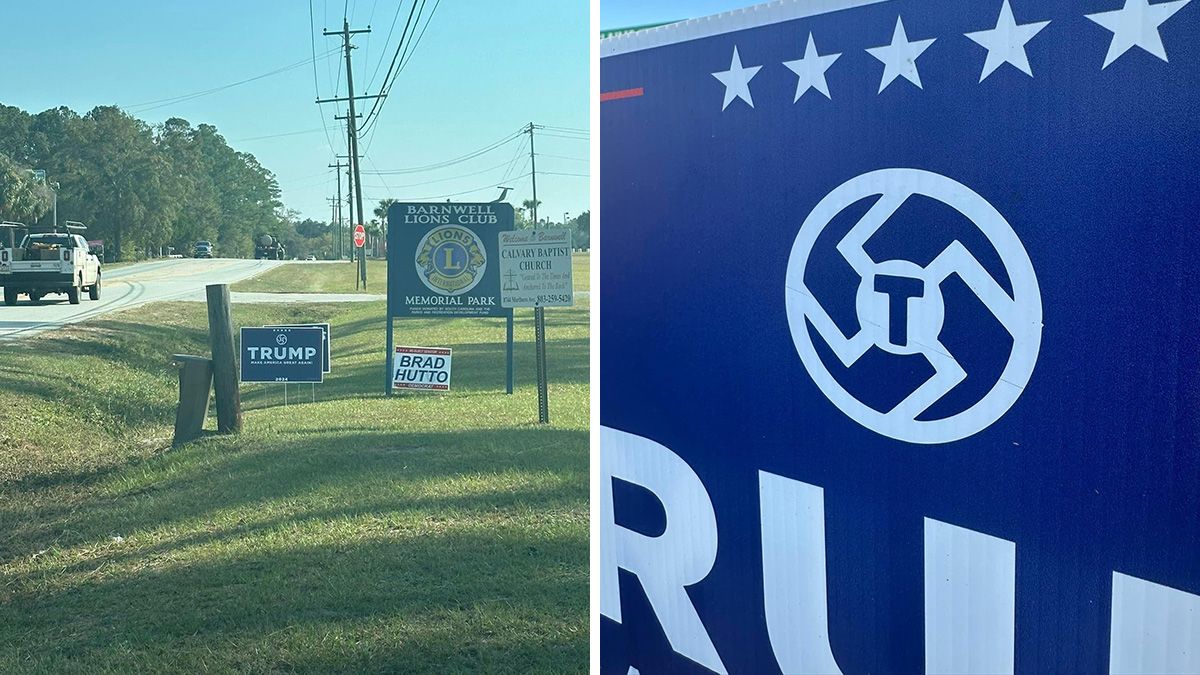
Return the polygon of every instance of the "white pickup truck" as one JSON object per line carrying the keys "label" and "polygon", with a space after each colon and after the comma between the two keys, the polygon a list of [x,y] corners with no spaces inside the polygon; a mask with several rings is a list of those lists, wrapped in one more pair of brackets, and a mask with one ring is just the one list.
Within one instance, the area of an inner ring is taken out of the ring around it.
{"label": "white pickup truck", "polygon": [[27,294],[31,301],[37,302],[45,295],[53,293],[66,294],[71,304],[79,304],[82,292],[87,290],[90,300],[99,300],[101,290],[101,264],[99,258],[90,252],[88,244],[81,235],[70,233],[28,233],[17,248],[0,248],[0,284],[3,288],[4,305],[15,305],[19,294]]}

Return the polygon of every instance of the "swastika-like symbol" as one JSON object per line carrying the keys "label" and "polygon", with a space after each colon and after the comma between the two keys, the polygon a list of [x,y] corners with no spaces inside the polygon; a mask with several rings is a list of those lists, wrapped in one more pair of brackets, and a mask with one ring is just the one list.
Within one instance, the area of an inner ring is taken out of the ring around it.
{"label": "swastika-like symbol", "polygon": [[288,339],[287,335],[283,333],[278,333],[275,338],[277,345],[283,346],[288,343]]}
{"label": "swastika-like symbol", "polygon": [[[990,426],[1010,409],[1031,377],[1040,348],[1042,321],[1040,292],[1031,261],[1011,226],[989,202],[966,186],[944,176],[923,170],[898,168],[869,172],[842,184],[821,200],[803,223],[793,245],[786,274],[786,309],[793,342],[807,371],[827,398],[856,422],[884,436],[914,443],[944,443],[966,438]],[[940,283],[956,274],[1012,336],[1012,346],[1006,366],[992,389],[969,408],[942,419],[916,419],[969,376],[939,338],[946,313]],[[998,252],[1012,287],[1011,296],[960,241],[953,241],[925,267],[903,259],[876,261],[864,249],[867,242],[913,194],[928,197],[953,208],[975,225]],[[883,412],[865,404],[849,393],[829,371],[811,340],[810,324],[842,364],[849,368],[874,346],[893,354],[921,354],[931,365],[935,373],[891,409]],[[856,334],[846,336],[806,285],[805,272],[817,238],[829,223],[850,205],[873,196],[878,199],[835,247],[861,279],[854,304],[860,328]]]}

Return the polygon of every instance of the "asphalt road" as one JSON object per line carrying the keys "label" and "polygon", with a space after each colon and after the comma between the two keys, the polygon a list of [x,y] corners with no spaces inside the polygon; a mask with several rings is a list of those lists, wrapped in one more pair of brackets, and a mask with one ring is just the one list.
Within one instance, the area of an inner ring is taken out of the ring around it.
{"label": "asphalt road", "polygon": [[167,259],[104,270],[102,294],[100,301],[89,301],[85,292],[79,305],[69,305],[65,295],[48,295],[38,304],[33,304],[23,295],[18,305],[10,307],[0,304],[0,341],[21,339],[111,312],[150,302],[172,300],[194,300],[203,298],[205,285],[216,283],[232,283],[260,273],[282,263],[277,261],[228,259]]}

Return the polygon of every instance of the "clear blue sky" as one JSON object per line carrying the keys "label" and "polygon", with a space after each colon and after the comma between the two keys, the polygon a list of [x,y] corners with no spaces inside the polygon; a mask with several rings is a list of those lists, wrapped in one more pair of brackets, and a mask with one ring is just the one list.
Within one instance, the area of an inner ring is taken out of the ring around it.
{"label": "clear blue sky", "polygon": [[604,30],[702,17],[759,3],[755,0],[601,0],[601,26]]}
{"label": "clear blue sky", "polygon": [[[334,195],[333,156],[321,123],[323,114],[335,149],[345,155],[345,133],[333,119],[337,106],[316,106],[313,66],[308,64],[264,79],[191,100],[141,112],[137,104],[214,88],[312,58],[309,0],[61,0],[35,3],[1,0],[0,21],[6,32],[0,43],[0,102],[34,112],[64,104],[82,114],[97,105],[118,104],[153,124],[174,116],[215,125],[234,148],[251,152],[280,179],[285,205],[313,218],[329,220],[327,197]],[[589,128],[589,12],[587,0],[441,0],[424,36],[387,100],[362,166],[365,171],[413,168],[459,157],[505,137],[527,122],[579,129]],[[321,28],[340,29],[345,8],[355,29],[370,23],[374,32],[354,38],[355,93],[376,93],[387,62],[366,92],[381,58],[391,58],[411,4],[406,0],[387,53],[383,47],[399,0],[313,0],[317,55],[339,46],[341,38],[321,37]],[[511,143],[476,159],[439,170],[411,174],[362,177],[368,212],[379,198],[424,198],[495,185],[503,176],[528,172],[521,159],[509,170],[519,144]],[[548,173],[588,174],[588,141],[538,136],[538,197],[543,203],[539,216],[556,219],[588,209],[588,178]],[[344,60],[336,53],[317,61],[316,86],[321,98],[345,94]],[[530,196],[530,178],[505,181],[516,189],[509,199],[516,204]],[[491,187],[453,198],[488,201],[499,195]],[[292,132],[305,132],[263,140],[258,137]],[[428,0],[426,15],[437,0]]]}

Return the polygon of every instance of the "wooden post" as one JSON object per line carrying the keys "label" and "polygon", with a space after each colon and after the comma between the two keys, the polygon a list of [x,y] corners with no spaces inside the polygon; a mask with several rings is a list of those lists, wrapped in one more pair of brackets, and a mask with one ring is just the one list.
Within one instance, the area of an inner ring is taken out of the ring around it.
{"label": "wooden post", "polygon": [[227,284],[206,285],[206,292],[216,405],[219,433],[239,433],[242,429],[242,419],[236,355],[230,307],[230,295]]}

